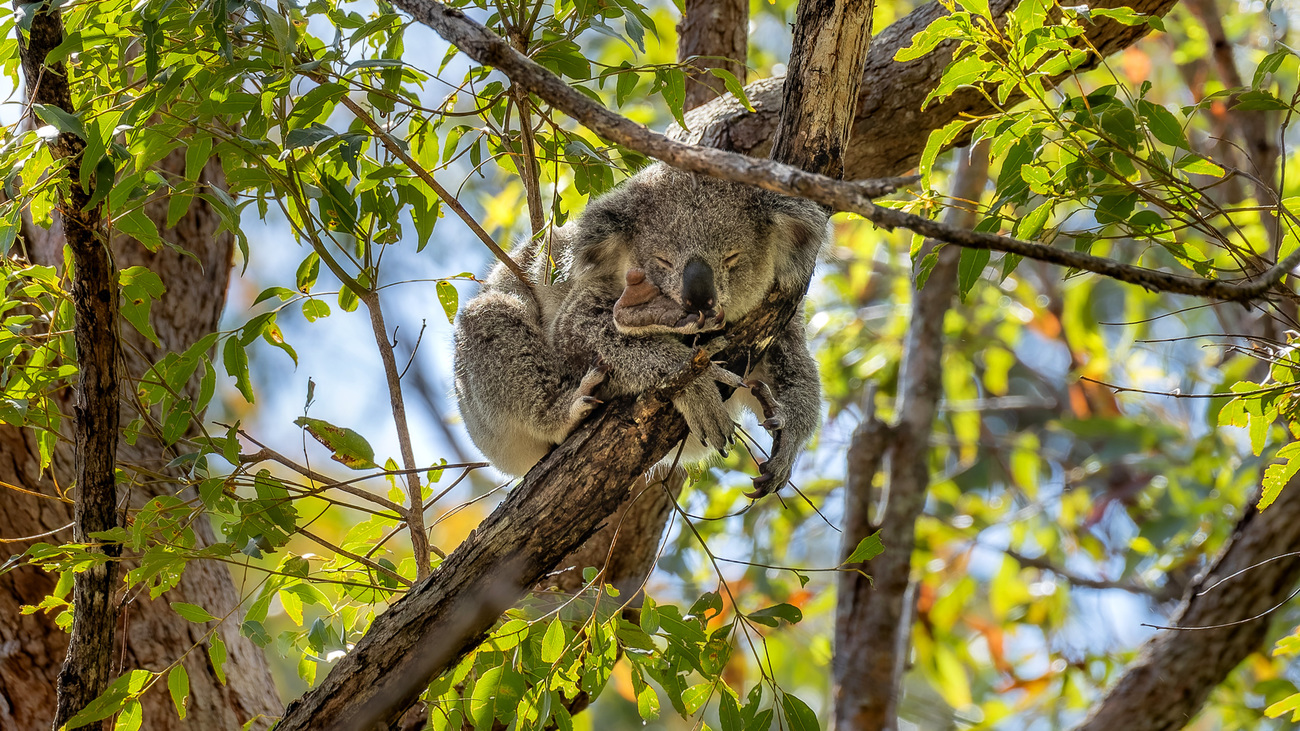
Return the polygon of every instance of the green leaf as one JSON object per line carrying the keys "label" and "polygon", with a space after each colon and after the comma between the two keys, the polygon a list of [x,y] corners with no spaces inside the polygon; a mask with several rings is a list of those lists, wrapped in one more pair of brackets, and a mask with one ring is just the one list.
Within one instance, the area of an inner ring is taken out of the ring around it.
{"label": "green leaf", "polygon": [[1300,693],[1295,693],[1267,707],[1263,713],[1270,718],[1277,718],[1288,712],[1294,711],[1300,714]]}
{"label": "green leaf", "polygon": [[142,266],[133,266],[119,272],[119,281],[122,293],[121,314],[141,334],[157,346],[162,346],[150,323],[150,313],[153,300],[158,299],[165,293],[166,289],[161,280],[156,274]]}
{"label": "green leaf", "polygon": [[80,120],[75,116],[54,105],[34,104],[33,110],[38,118],[47,124],[52,126],[61,133],[73,134],[85,141],[88,136]]}
{"label": "green leaf", "polygon": [[310,323],[322,318],[328,317],[330,313],[330,309],[327,303],[322,300],[316,299],[308,299],[303,301],[302,308],[302,312],[304,316]]}
{"label": "green leaf", "polygon": [[120,676],[111,683],[102,694],[93,700],[66,722],[63,729],[75,729],[110,717],[122,710],[129,700],[138,695],[154,674],[146,670],[136,669]]}
{"label": "green leaf", "polygon": [[629,68],[617,74],[616,89],[616,103],[621,107],[636,88],[639,80],[639,76],[637,72]]}
{"label": "green leaf", "polygon": [[1266,469],[1262,482],[1261,496],[1257,505],[1258,510],[1263,510],[1270,506],[1300,470],[1300,442],[1292,442],[1280,448],[1274,458],[1287,460],[1281,464],[1270,464]]}
{"label": "green leaf", "polygon": [[842,566],[860,563],[868,561],[879,555],[885,550],[880,536],[881,531],[877,530],[876,532],[863,538],[848,557],[842,562]]}
{"label": "green leaf", "polygon": [[735,698],[729,692],[720,693],[719,718],[722,731],[744,731],[743,720],[739,706]]}
{"label": "green leaf", "polygon": [[1258,89],[1263,86],[1267,75],[1275,73],[1288,56],[1295,55],[1290,49],[1282,48],[1269,54],[1258,64],[1253,78],[1252,85],[1252,89]]}
{"label": "green leaf", "polygon": [[224,667],[227,657],[227,652],[225,644],[218,633],[214,632],[211,637],[208,647],[208,653],[214,673],[218,680],[224,685],[226,682]]}
{"label": "green leaf", "polygon": [[114,726],[114,731],[137,731],[142,727],[143,713],[142,707],[138,700],[132,699],[126,705],[116,720]]}
{"label": "green leaf", "polygon": [[355,470],[372,469],[379,467],[374,461],[374,451],[365,438],[352,429],[336,426],[323,420],[306,417],[299,417],[293,423],[305,429],[319,442],[333,452],[332,459]]}
{"label": "green leaf", "polygon": [[913,36],[910,45],[897,51],[893,60],[900,62],[915,60],[932,52],[941,43],[946,40],[966,37],[968,31],[959,18],[950,15],[946,15],[933,22],[923,30]]}
{"label": "green leaf", "polygon": [[565,629],[560,619],[556,616],[548,626],[542,641],[540,657],[543,663],[553,664],[562,657],[567,641]]}
{"label": "green leaf", "polygon": [[319,275],[321,261],[319,255],[313,251],[306,256],[297,269],[296,274],[296,287],[299,292],[308,293],[315,284]]}
{"label": "green leaf", "polygon": [[710,68],[709,72],[718,78],[723,80],[725,88],[736,98],[747,111],[751,112],[755,111],[744,89],[742,82],[731,72],[723,68]]}
{"label": "green leaf", "polygon": [[458,293],[455,287],[449,282],[444,280],[437,283],[436,288],[436,293],[439,301],[448,319],[449,323],[454,323],[454,319],[458,309]]}
{"label": "green leaf", "polygon": [[1139,111],[1147,123],[1147,127],[1158,140],[1166,144],[1183,149],[1191,149],[1182,126],[1174,115],[1164,106],[1158,105],[1144,99],[1139,101]]}
{"label": "green leaf", "polygon": [[248,360],[244,347],[240,344],[238,338],[232,336],[228,338],[223,348],[223,364],[228,376],[235,378],[237,387],[248,403],[254,403],[254,396],[251,383]]}
{"label": "green leaf", "polygon": [[922,179],[922,184],[926,189],[930,188],[930,175],[934,162],[939,154],[970,124],[964,120],[954,120],[940,129],[932,131],[929,135],[918,166],[918,171]]}
{"label": "green leaf", "polygon": [[167,680],[167,686],[180,719],[185,719],[187,706],[190,689],[190,683],[188,674],[183,665],[178,662],[168,673]]}
{"label": "green leaf", "polygon": [[959,295],[963,303],[969,292],[980,279],[983,272],[991,257],[991,252],[986,249],[976,249],[962,248],[959,264]]}
{"label": "green leaf", "polygon": [[819,726],[814,712],[800,699],[789,693],[783,693],[781,700],[782,710],[790,731],[819,731]]}
{"label": "green leaf", "polygon": [[686,710],[687,715],[693,714],[706,703],[713,693],[714,689],[714,682],[703,682],[686,689],[682,695],[682,700]]}
{"label": "green leaf", "polygon": [[1175,167],[1192,174],[1207,175],[1220,178],[1225,174],[1225,170],[1217,164],[1207,159],[1195,154],[1190,154],[1182,157],[1175,163]]}
{"label": "green leaf", "polygon": [[494,719],[499,720],[508,726],[513,717],[524,690],[522,677],[510,666],[498,666],[486,670],[475,683],[470,700],[470,715],[474,722],[476,729],[491,729]]}
{"label": "green leaf", "polygon": [[747,616],[751,619],[773,627],[777,626],[777,619],[783,619],[792,624],[798,624],[803,618],[802,612],[796,607],[787,603],[782,603],[754,612]]}
{"label": "green leaf", "polygon": [[359,302],[358,296],[345,284],[341,286],[338,295],[338,303],[341,309],[346,312],[352,312],[357,309]]}
{"label": "green leaf", "polygon": [[172,602],[170,605],[177,614],[188,621],[196,623],[204,623],[216,620],[216,618],[200,606],[193,604],[182,602]]}

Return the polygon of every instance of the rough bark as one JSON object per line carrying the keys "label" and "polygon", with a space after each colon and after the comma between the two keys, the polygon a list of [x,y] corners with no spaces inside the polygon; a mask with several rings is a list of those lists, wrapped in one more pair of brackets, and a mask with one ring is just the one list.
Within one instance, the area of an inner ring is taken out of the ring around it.
{"label": "rough bark", "polygon": [[[93,535],[117,526],[115,470],[119,416],[117,327],[117,278],[102,225],[102,205],[89,205],[92,193],[80,184],[84,141],[74,134],[64,131],[53,146],[55,158],[65,160],[69,184],[56,209],[64,222],[64,239],[72,255],[71,291],[74,313],[74,339],[78,369],[73,414],[75,502],[73,519],[73,540],[94,544]],[[107,543],[90,550],[107,558],[74,576],[74,609],[68,648],[57,682],[57,705],[53,725],[57,730],[104,690],[109,682],[116,613],[113,604],[119,544]],[[21,60],[31,103],[54,107],[75,115],[65,64],[46,64],[46,55],[65,39],[59,10],[39,6],[34,12],[28,36],[19,35]],[[103,728],[109,720],[85,726]]]}
{"label": "rough bark", "polygon": [[[898,50],[910,44],[912,37],[946,12],[938,2],[923,5],[873,37],[864,67],[852,133],[852,143],[844,152],[844,178],[863,179],[896,175],[915,166],[930,132],[965,114],[987,115],[994,110],[986,98],[971,88],[959,91],[947,101],[921,111],[922,103],[951,58],[952,44],[941,45],[933,54],[903,64],[892,60]],[[748,84],[745,92],[756,110],[750,113],[733,98],[725,96],[692,111],[685,119],[690,132],[677,131],[674,136],[682,140],[761,157],[769,151],[781,106],[783,77],[775,77]],[[1127,26],[1102,20],[1091,27],[1087,36],[1104,56],[1126,48],[1147,32],[1146,26]],[[1099,0],[1094,7],[1128,6],[1144,14],[1164,15],[1178,0]],[[991,0],[994,17],[1001,17],[1015,4],[1013,0]],[[959,139],[953,144],[965,144],[969,139]]]}
{"label": "rough bark", "polygon": [[[869,498],[874,471],[880,460],[876,452],[882,429],[871,415],[854,437],[852,448],[865,454],[849,454],[851,481],[846,484],[846,516],[845,545],[850,552],[862,538],[879,528],[886,551],[869,564],[871,583],[855,572],[842,575],[839,591],[850,596],[837,604],[835,660],[833,664],[834,719],[836,729],[896,730],[900,685],[910,647],[911,609],[911,574],[916,524],[923,510],[929,481],[930,439],[942,391],[943,324],[956,290],[961,250],[947,245],[939,251],[936,263],[914,301],[901,363],[897,405],[900,420],[890,430],[885,452],[889,463],[888,484],[873,520],[865,514],[873,501]],[[962,161],[955,176],[952,195],[956,200],[978,201],[988,177],[987,145],[982,145]],[[945,214],[952,225],[968,228],[975,223],[975,207],[950,207]],[[930,240],[920,256],[924,256],[937,245]]]}
{"label": "rough bark", "polygon": [[771,154],[772,159],[833,178],[841,178],[844,170],[844,158],[854,114],[847,101],[857,98],[862,81],[862,69],[871,36],[871,20],[875,2],[846,2],[842,0],[801,0],[798,5],[790,61],[783,91],[781,111]]}
{"label": "rough bark", "polygon": [[[1106,731],[1121,728],[1131,731],[1174,731],[1189,725],[1213,689],[1246,657],[1262,648],[1274,609],[1286,601],[1300,577],[1300,557],[1285,555],[1300,549],[1300,480],[1292,480],[1272,506],[1260,512],[1251,507],[1238,524],[1231,539],[1208,572],[1190,587],[1171,625],[1180,629],[1162,631],[1146,643],[1138,659],[1128,666],[1109,692],[1075,731]],[[1246,569],[1253,569],[1221,585],[1215,583]]]}
{"label": "rough bark", "polygon": [[678,26],[678,58],[689,68],[686,86],[685,109],[693,109],[724,93],[724,81],[708,71],[711,67],[728,71],[743,84],[746,78],[749,8],[748,0],[685,0],[685,10]]}
{"label": "rough bark", "polygon": [[[193,253],[194,259],[168,249],[152,253],[123,236],[113,239],[111,258],[101,236],[95,245],[115,282],[115,266],[144,265],[161,277],[170,291],[153,310],[153,325],[162,345],[158,348],[132,331],[123,334],[126,346],[117,353],[127,378],[138,378],[163,352],[183,350],[217,328],[229,275],[233,240],[229,233],[215,234],[221,219],[207,203],[197,198],[175,228],[161,231],[164,238]],[[37,603],[54,589],[54,578],[43,572],[24,568],[0,576],[0,650],[0,731],[22,731],[49,726],[56,713],[56,674],[69,639],[48,614],[20,615],[20,606]],[[226,731],[257,716],[278,714],[280,703],[261,650],[238,634],[239,612],[221,628],[228,652],[228,686],[218,681],[203,652],[192,653],[185,663],[190,677],[189,719],[181,723],[164,689],[143,696],[144,728]],[[140,667],[160,670],[173,662],[187,648],[203,640],[207,628],[183,620],[168,607],[169,600],[199,604],[219,617],[231,612],[240,597],[223,563],[199,562],[190,566],[179,586],[157,601],[134,595],[121,606],[111,591],[103,597],[111,600],[106,613],[117,625],[117,646],[111,656],[122,664],[111,670]],[[0,489],[0,537],[31,539],[6,544],[16,554],[35,541],[83,540],[70,532],[74,517],[57,490],[75,482],[75,448],[66,440],[56,449],[51,471],[41,473],[37,443],[29,431],[0,427],[0,480],[44,497]],[[26,226],[28,252],[34,263],[62,266],[64,242],[72,243],[85,223],[76,215],[65,215],[48,231]],[[138,465],[162,474],[175,455],[144,436],[134,446],[116,442],[117,428],[103,421],[96,436],[111,439],[121,465]],[[178,483],[151,481],[133,488],[127,505],[136,508],[159,493],[175,491]],[[159,167],[179,176],[185,164],[183,151],[166,157]],[[203,179],[210,185],[224,185],[220,165],[214,161],[205,168]],[[161,227],[166,215],[166,200],[149,205],[145,210]],[[193,526],[201,545],[215,540],[209,523],[202,521]],[[116,308],[117,294],[105,300],[95,296],[88,300]],[[113,332],[113,320],[102,320],[97,327],[102,333]],[[28,84],[40,92],[50,78],[48,70],[41,84]],[[91,271],[78,260],[78,278]],[[61,407],[66,414],[72,407],[66,394]]]}

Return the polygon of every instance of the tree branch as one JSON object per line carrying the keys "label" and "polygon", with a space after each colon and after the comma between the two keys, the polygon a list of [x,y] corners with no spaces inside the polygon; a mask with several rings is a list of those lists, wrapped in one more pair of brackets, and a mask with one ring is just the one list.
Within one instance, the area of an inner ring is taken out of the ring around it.
{"label": "tree branch", "polygon": [[[74,540],[97,546],[88,550],[105,554],[107,558],[76,574],[74,581],[74,615],[67,655],[58,678],[58,701],[54,725],[57,730],[105,689],[110,676],[116,613],[113,598],[117,559],[121,545],[92,537],[117,525],[115,476],[119,419],[117,322],[118,302],[117,275],[101,224],[101,204],[89,205],[92,193],[80,184],[85,141],[72,132],[61,132],[52,147],[55,158],[67,161],[68,192],[58,205],[65,241],[73,256],[71,297],[75,315],[74,336],[78,370],[74,416],[76,500],[74,511]],[[21,2],[25,5],[36,5],[28,36],[19,35],[21,59],[32,104],[56,107],[69,114],[74,114],[66,66],[62,62],[46,65],[47,54],[65,40],[60,13],[39,3]]]}
{"label": "tree branch", "polygon": [[[1095,273],[1151,290],[1231,301],[1254,300],[1279,283],[1290,270],[1300,264],[1300,249],[1259,276],[1237,283],[1170,273],[1124,264],[1117,261],[989,233],[980,233],[874,204],[871,200],[891,193],[911,179],[888,178],[853,182],[844,182],[778,163],[678,142],[609,111],[515,50],[508,43],[465,15],[434,0],[395,0],[394,4],[433,29],[479,63],[496,67],[516,84],[526,88],[605,138],[686,170],[753,185],[788,195],[807,198],[836,210],[856,213],[886,229],[904,228],[930,238],[968,248],[989,249]],[[1116,38],[1139,38],[1142,32],[1134,31],[1128,34],[1118,33],[1103,46],[1112,46]],[[1168,10],[1162,1],[1152,10]],[[1129,5],[1141,9],[1144,3],[1137,1]]]}
{"label": "tree branch", "polygon": [[[946,101],[921,109],[939,74],[951,59],[953,43],[941,44],[935,52],[910,62],[893,61],[897,51],[909,45],[916,34],[947,13],[942,4],[933,1],[914,10],[874,36],[865,62],[852,133],[853,144],[845,150],[845,178],[856,179],[883,177],[916,167],[930,132],[962,116],[980,117],[996,111],[986,96],[977,89],[960,89]],[[761,157],[770,149],[782,101],[783,77],[758,80],[746,87],[746,94],[755,111],[749,111],[732,96],[721,97],[685,115],[690,131],[675,130],[671,136],[684,141]],[[1106,20],[1088,26],[1086,39],[1105,56],[1131,45],[1148,31],[1146,25],[1128,26]],[[1147,15],[1164,15],[1178,0],[1100,0],[1089,5],[1098,8],[1128,7]],[[1016,0],[992,0],[990,10],[997,21],[1016,5]],[[1006,104],[1013,105],[1024,98],[1013,96]],[[969,137],[955,139],[954,145],[965,144]]]}
{"label": "tree branch", "polygon": [[[1189,587],[1172,624],[1182,630],[1164,630],[1147,642],[1137,660],[1128,665],[1105,698],[1093,708],[1090,717],[1074,731],[1104,731],[1121,728],[1131,731],[1175,731],[1183,728],[1195,716],[1211,692],[1248,655],[1259,650],[1267,635],[1272,611],[1282,603],[1300,578],[1300,555],[1286,555],[1300,547],[1300,480],[1291,480],[1271,507],[1261,512],[1250,506],[1236,527],[1233,535],[1210,569]],[[1215,583],[1247,569],[1247,573],[1216,587]]]}

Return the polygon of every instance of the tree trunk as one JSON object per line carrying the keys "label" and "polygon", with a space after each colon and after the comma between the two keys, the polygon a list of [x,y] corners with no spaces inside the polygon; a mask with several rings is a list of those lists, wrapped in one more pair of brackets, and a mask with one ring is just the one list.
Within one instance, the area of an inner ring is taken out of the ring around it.
{"label": "tree trunk", "polygon": [[[870,580],[855,572],[841,574],[837,606],[833,670],[834,722],[835,729],[896,730],[900,686],[909,652],[912,617],[911,573],[916,524],[922,512],[928,488],[931,434],[942,390],[943,323],[955,293],[961,249],[947,245],[938,252],[938,259],[922,289],[915,293],[900,373],[897,403],[899,422],[886,432],[870,412],[854,436],[848,457],[850,466],[845,487],[846,513],[843,554],[846,559],[860,540],[879,528],[886,552],[866,566]],[[955,176],[951,198],[978,202],[988,176],[987,144],[981,144],[964,159]],[[889,462],[888,485],[874,519],[869,514],[873,501],[872,482],[884,454]],[[975,210],[955,207],[946,211],[948,222],[968,229],[975,224]],[[918,261],[937,247],[929,240],[918,256]]]}
{"label": "tree trunk", "polygon": [[[217,328],[231,268],[232,238],[228,231],[215,236],[220,217],[197,196],[175,229],[162,230],[162,237],[191,252],[198,261],[165,248],[153,253],[122,236],[112,242],[116,267],[142,265],[159,275],[169,290],[153,308],[152,323],[163,347],[158,348],[126,327],[123,332],[124,374],[135,380],[164,352],[182,350]],[[0,576],[0,661],[0,731],[28,731],[49,726],[55,712],[55,680],[67,646],[67,635],[44,613],[20,616],[19,607],[35,604],[54,590],[55,576],[26,567]],[[184,661],[191,685],[187,720],[180,721],[165,688],[159,686],[142,697],[145,730],[229,731],[260,715],[278,715],[282,707],[262,651],[238,633],[242,612],[236,612],[219,630],[227,646],[226,685],[218,681],[202,648]],[[119,591],[113,605],[119,608],[114,672],[132,668],[163,669],[206,635],[206,627],[181,619],[168,605],[175,601],[197,604],[219,617],[233,610],[241,593],[223,563],[201,561],[190,564],[179,586],[155,601],[133,593],[124,605]],[[0,426],[0,481],[37,493],[40,497],[0,488],[0,537],[32,539],[5,545],[9,553],[20,553],[37,540],[52,543],[71,539],[72,509],[57,497],[72,481],[73,453],[66,440],[56,449],[50,474],[40,474],[37,446],[31,432]],[[160,472],[177,455],[143,435],[135,445],[118,444],[119,463],[143,465]],[[61,265],[64,236],[59,224],[49,231],[26,226],[28,250],[34,263]],[[131,507],[138,507],[160,493],[176,491],[178,483],[151,482],[132,488]],[[169,155],[158,166],[176,176],[184,175],[184,150]],[[208,185],[225,185],[220,166],[214,159],[203,171]],[[214,541],[212,529],[206,520],[193,525],[200,546]],[[147,213],[161,226],[167,212],[165,200],[147,206]]]}
{"label": "tree trunk", "polygon": [[685,9],[678,27],[678,58],[691,69],[686,84],[685,109],[692,109],[726,93],[724,81],[706,70],[715,67],[728,71],[743,84],[746,78],[749,7],[748,0],[685,0]]}

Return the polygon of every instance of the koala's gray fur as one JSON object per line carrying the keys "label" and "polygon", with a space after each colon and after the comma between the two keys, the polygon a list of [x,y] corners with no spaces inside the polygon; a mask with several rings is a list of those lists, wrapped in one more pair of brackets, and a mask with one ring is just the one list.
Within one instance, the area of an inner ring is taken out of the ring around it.
{"label": "koala's gray fur", "polygon": [[[532,278],[534,298],[502,264],[495,267],[479,294],[466,303],[456,323],[456,388],[461,414],[475,443],[498,469],[521,475],[566,437],[603,397],[642,393],[679,369],[694,353],[685,336],[721,327],[723,319],[737,320],[756,307],[775,285],[800,289],[809,279],[828,232],[828,216],[817,204],[654,164],[590,205],[577,221],[552,233],[549,250],[558,274],[552,282],[544,241],[531,245],[516,259]],[[763,494],[786,484],[796,457],[812,435],[819,419],[820,393],[817,366],[808,351],[802,317],[793,318],[749,376],[769,384],[780,409],[763,425],[783,431],[777,452],[764,464],[756,483]],[[713,379],[700,378],[677,395],[673,402],[691,427],[684,459],[699,460],[715,449],[724,454],[733,437],[734,417],[742,406],[761,412],[747,389],[737,390],[726,405]],[[614,305],[638,280],[637,269],[664,299],[646,304],[653,294],[637,297],[637,304],[654,310],[654,318],[614,317]],[[721,371],[714,376],[734,387],[741,379]]]}

